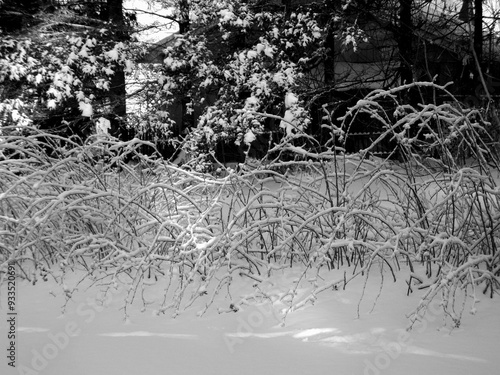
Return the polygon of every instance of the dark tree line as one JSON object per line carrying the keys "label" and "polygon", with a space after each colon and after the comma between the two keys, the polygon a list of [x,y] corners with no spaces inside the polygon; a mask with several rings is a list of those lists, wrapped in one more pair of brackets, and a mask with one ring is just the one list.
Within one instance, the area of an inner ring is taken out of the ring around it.
{"label": "dark tree line", "polygon": [[[18,120],[20,112],[36,126],[85,137],[95,131],[96,122],[106,118],[111,124],[110,133],[124,140],[150,129],[157,137],[168,139],[190,129],[194,134],[193,148],[200,143],[215,144],[223,139],[240,142],[254,134],[284,131],[275,118],[262,119],[240,113],[252,103],[252,111],[280,117],[293,108],[295,118],[309,124],[309,131],[315,135],[320,132],[318,123],[322,105],[329,102],[348,102],[350,98],[358,98],[373,88],[385,88],[418,80],[434,80],[441,84],[453,81],[452,92],[460,97],[476,97],[475,105],[481,105],[483,93],[493,93],[500,76],[497,48],[498,36],[492,25],[497,15],[492,12],[489,22],[484,16],[486,5],[480,0],[439,2],[431,0],[338,0],[306,1],[299,0],[247,1],[228,0],[219,2],[185,0],[163,0],[158,3],[171,10],[164,24],[177,24],[176,34],[165,45],[156,47],[161,53],[157,61],[147,67],[149,76],[137,92],[145,111],[130,122],[131,108],[127,108],[126,74],[132,70],[130,60],[143,61],[131,36],[138,26],[133,15],[125,12],[122,0],[67,1],[48,0],[22,1],[4,0],[0,6],[1,54],[10,58],[0,69],[1,102],[0,112],[3,126]],[[430,100],[421,92],[408,93],[408,101],[415,103]],[[290,109],[284,102],[286,93],[293,93],[297,100]],[[30,67],[26,54],[32,54],[37,63]],[[60,82],[61,77],[71,76],[72,83]],[[21,111],[17,98],[25,104]],[[75,57],[68,63],[68,55]]]}

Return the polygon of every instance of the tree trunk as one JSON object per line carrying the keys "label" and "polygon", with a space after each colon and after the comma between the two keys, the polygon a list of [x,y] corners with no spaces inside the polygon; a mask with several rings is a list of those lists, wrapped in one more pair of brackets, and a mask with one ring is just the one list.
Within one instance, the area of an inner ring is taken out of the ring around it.
{"label": "tree trunk", "polygon": [[[190,27],[189,12],[189,4],[188,0],[180,0],[179,5],[179,22],[178,20],[179,28],[179,33],[182,35],[189,31]],[[181,124],[177,124],[179,127],[181,134],[186,128],[190,128],[190,127],[195,124],[191,124],[190,117],[188,113],[188,108],[189,98],[185,97],[181,99]]]}
{"label": "tree trunk", "polygon": [[284,7],[285,13],[285,17],[288,19],[291,13],[292,1],[293,0],[282,0],[282,4]]}
{"label": "tree trunk", "polygon": [[470,22],[471,18],[470,0],[462,0],[462,4],[461,8],[459,12],[459,19],[465,22]]}
{"label": "tree trunk", "polygon": [[411,10],[413,0],[400,0],[399,19],[400,17],[400,35],[398,38],[398,45],[400,57],[400,70],[401,84],[407,84],[413,82],[413,71],[412,67],[413,63],[413,30]]}
{"label": "tree trunk", "polygon": [[[126,126],[126,91],[125,74],[122,67],[118,65],[115,68],[115,74],[111,77],[110,94],[110,99],[112,116],[110,120],[111,122],[111,134],[116,137],[122,140],[129,140],[133,138]],[[107,0],[108,12],[109,21],[112,27],[113,39],[117,42],[126,40],[128,36],[125,25],[123,10],[123,0]]]}
{"label": "tree trunk", "polygon": [[179,14],[180,12],[178,24],[179,22],[179,34],[183,34],[189,31],[190,26],[189,15],[189,4],[188,0],[180,0],[179,5]]}
{"label": "tree trunk", "polygon": [[474,35],[473,39],[474,49],[478,60],[482,68],[483,58],[482,48],[483,46],[483,35],[482,31],[483,11],[483,7],[482,0],[474,0]]}
{"label": "tree trunk", "polygon": [[335,28],[332,15],[334,15],[336,9],[339,5],[337,0],[328,0],[327,3],[327,10],[331,17],[327,25],[325,45],[327,49],[325,57],[324,66],[324,80],[326,85],[335,85]]}

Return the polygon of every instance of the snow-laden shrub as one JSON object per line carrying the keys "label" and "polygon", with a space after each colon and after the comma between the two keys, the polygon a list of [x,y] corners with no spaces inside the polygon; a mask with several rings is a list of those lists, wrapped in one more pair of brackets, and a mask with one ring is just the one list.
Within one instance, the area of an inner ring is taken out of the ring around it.
{"label": "snow-laden shrub", "polygon": [[[228,254],[238,254],[232,262],[243,262],[246,268],[240,273],[260,282],[278,269],[302,265],[310,295],[298,297],[294,286],[286,293],[291,311],[315,300],[320,292],[346,284],[355,277],[365,275],[367,283],[372,267],[389,270],[394,280],[401,269],[408,270],[408,292],[425,291],[420,304],[410,316],[411,326],[422,317],[430,301],[439,295],[446,316],[458,327],[465,305],[464,298],[474,293],[472,312],[476,299],[476,287],[492,297],[500,285],[500,256],[497,250],[500,243],[499,219],[500,215],[499,158],[496,152],[498,142],[491,138],[493,124],[486,121],[481,110],[464,108],[445,88],[431,83],[416,83],[391,90],[373,92],[350,109],[341,120],[341,126],[331,123],[325,125],[332,132],[332,142],[319,153],[295,145],[315,141],[304,133],[287,137],[271,151],[284,151],[297,155],[294,161],[266,161],[253,166],[244,165],[240,177],[232,179],[237,186],[226,209],[235,213],[228,216],[223,243]],[[379,124],[382,134],[365,149],[354,155],[345,155],[343,146],[349,137],[349,125],[360,113],[366,113]],[[402,101],[407,89],[436,90],[436,96],[447,98],[439,103],[411,106]],[[381,142],[387,147],[386,137],[395,147],[386,159],[369,155]],[[350,269],[336,280],[325,278],[324,269]],[[394,102],[394,112],[387,113],[387,101]]]}
{"label": "snow-laden shrub", "polygon": [[[384,207],[387,225],[373,225],[373,228],[389,228],[381,242],[365,241],[375,246],[371,254],[385,254],[384,261],[397,262],[401,259],[408,261],[410,273],[409,292],[415,289],[428,289],[417,308],[410,316],[411,326],[424,315],[427,307],[436,295],[441,295],[444,312],[458,327],[464,307],[463,300],[458,294],[474,294],[472,312],[476,301],[476,287],[480,286],[492,297],[500,285],[499,226],[500,204],[498,140],[490,135],[497,134],[500,124],[486,121],[483,110],[476,108],[465,108],[443,87],[425,81],[387,90],[374,91],[350,109],[342,119],[342,127],[331,125],[332,134],[345,143],[350,135],[346,130],[359,114],[364,113],[378,123],[383,132],[371,145],[359,153],[366,162],[358,164],[355,170],[366,175],[361,195],[349,197],[353,201],[363,202],[358,198],[364,195],[379,194],[380,206]],[[388,160],[377,162],[369,173],[363,172],[362,165],[373,163],[365,159],[388,137],[396,144],[392,157],[397,156],[400,162],[394,164]],[[441,102],[411,106],[402,101],[407,90],[432,90]],[[393,101],[394,113],[387,113],[387,101]],[[363,220],[376,224],[369,215],[363,214]],[[352,180],[347,180],[347,188]]]}
{"label": "snow-laden shrub", "polygon": [[22,134],[16,129],[2,128],[0,171],[0,225],[2,236],[0,266],[2,282],[7,263],[18,264],[19,275],[34,283],[52,276],[63,288],[69,297],[73,289],[65,282],[65,273],[74,270],[85,270],[85,277],[108,277],[115,283],[121,276],[142,278],[142,271],[151,273],[164,260],[172,260],[177,256],[168,249],[176,248],[198,236],[197,223],[202,224],[203,219],[192,219],[203,212],[203,200],[209,199],[208,190],[196,191],[196,180],[205,181],[200,177],[186,174],[174,167],[169,167],[161,160],[142,155],[139,150],[143,143],[136,139],[128,142],[120,142],[102,136],[88,139],[84,144],[43,133],[33,129],[23,129]]}
{"label": "snow-laden shrub", "polygon": [[[431,88],[449,96],[446,102],[415,107],[400,103],[401,93],[409,87],[374,92],[359,102],[338,122],[330,121],[323,125],[332,133],[332,141],[321,148],[311,136],[298,132],[285,136],[265,159],[248,161],[216,175],[195,172],[200,161],[194,157],[181,168],[140,154],[140,141],[120,142],[101,136],[82,144],[34,131],[19,136],[16,129],[4,129],[0,143],[3,156],[0,165],[0,229],[2,233],[0,274],[3,279],[8,262],[18,264],[19,276],[34,282],[41,278],[53,277],[63,288],[69,299],[79,286],[66,276],[72,270],[85,280],[112,288],[124,284],[128,292],[124,309],[136,300],[160,313],[177,314],[202,302],[201,315],[214,303],[220,312],[236,311],[250,302],[267,300],[286,305],[283,315],[313,302],[328,290],[346,287],[353,278],[364,277],[367,286],[375,270],[392,278],[408,278],[408,293],[425,293],[410,318],[410,325],[421,319],[430,301],[440,297],[445,315],[458,325],[468,297],[473,294],[472,310],[479,287],[490,296],[498,291],[500,267],[499,252],[500,196],[498,158],[488,137],[489,125],[478,111],[463,108],[444,88],[428,83],[411,85]],[[369,113],[385,133],[358,154],[346,155],[342,146],[348,139],[350,122],[361,113]],[[302,274],[292,285],[280,285],[280,292],[267,290],[267,281],[292,267]],[[387,136],[393,140],[399,162],[369,155]],[[233,279],[242,277],[255,282],[255,293],[242,296],[232,289]],[[394,101],[394,111],[388,114],[379,102]],[[270,156],[287,153],[287,162]],[[124,164],[126,156],[134,156],[135,163]],[[301,147],[308,142],[316,147]],[[222,306],[217,296],[224,295]]]}

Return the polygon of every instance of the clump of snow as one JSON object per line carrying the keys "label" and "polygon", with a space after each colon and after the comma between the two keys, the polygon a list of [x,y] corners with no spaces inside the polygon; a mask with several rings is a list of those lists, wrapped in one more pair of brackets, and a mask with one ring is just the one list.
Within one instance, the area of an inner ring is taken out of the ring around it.
{"label": "clump of snow", "polygon": [[92,117],[93,113],[93,109],[91,104],[89,103],[83,102],[79,102],[79,108],[81,112],[83,117]]}
{"label": "clump of snow", "polygon": [[298,97],[294,94],[290,92],[286,94],[285,99],[285,106],[288,110],[289,109],[291,108],[298,103]]}
{"label": "clump of snow", "polygon": [[111,124],[109,120],[105,118],[101,117],[96,121],[96,131],[98,135],[101,135],[108,134],[109,129],[111,128]]}
{"label": "clump of snow", "polygon": [[254,109],[258,107],[260,102],[258,98],[254,96],[250,96],[252,97],[247,98],[245,102],[245,109]]}
{"label": "clump of snow", "polygon": [[53,99],[49,99],[47,102],[47,108],[50,109],[55,109],[57,105],[55,100]]}
{"label": "clump of snow", "polygon": [[290,92],[285,95],[285,108],[287,108],[285,112],[283,120],[280,124],[280,128],[284,129],[286,134],[289,136],[293,134],[295,131],[303,129],[300,123],[297,119],[294,110],[297,106],[299,100],[297,96]]}
{"label": "clump of snow", "polygon": [[252,50],[249,50],[247,53],[247,57],[250,59],[256,58],[257,56],[257,52]]}
{"label": "clump of snow", "polygon": [[255,141],[256,137],[252,130],[250,128],[246,133],[244,137],[244,142],[246,145],[250,145],[251,143]]}
{"label": "clump of snow", "polygon": [[228,9],[221,9],[220,12],[221,22],[229,22],[234,19],[235,19],[235,16],[233,12]]}
{"label": "clump of snow", "polygon": [[124,48],[124,44],[120,42],[121,43],[118,43],[110,50],[106,52],[105,51],[105,56],[107,56],[110,60],[114,61],[118,61],[120,58],[120,53],[123,49]]}
{"label": "clump of snow", "polygon": [[283,119],[285,120],[280,123],[280,128],[284,129],[286,133],[288,136],[292,135],[294,131],[298,128],[299,124],[295,117],[295,116],[291,110],[286,110]]}

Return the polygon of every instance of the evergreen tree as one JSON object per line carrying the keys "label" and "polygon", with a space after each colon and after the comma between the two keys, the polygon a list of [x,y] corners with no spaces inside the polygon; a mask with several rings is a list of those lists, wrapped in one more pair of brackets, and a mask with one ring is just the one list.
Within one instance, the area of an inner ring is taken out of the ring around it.
{"label": "evergreen tree", "polygon": [[[168,24],[175,23],[178,31],[167,39],[161,50],[160,65],[144,64],[137,101],[142,107],[131,122],[126,106],[126,74],[133,71],[140,47],[130,38],[133,19],[124,12],[122,0],[70,1],[43,0],[19,2],[5,0],[0,7],[2,39],[0,43],[0,120],[3,125],[32,124],[43,128],[86,137],[94,131],[96,122],[109,122],[110,133],[123,139],[132,138],[131,124],[139,135],[149,132],[160,138],[173,140],[188,132],[187,147],[194,153],[214,151],[220,144],[236,144],[246,149],[251,145],[265,151],[281,138],[320,134],[321,106],[326,103],[361,97],[355,90],[367,90],[377,86],[384,88],[423,79],[445,83],[453,78],[459,94],[470,86],[469,77],[476,64],[471,53],[471,44],[479,62],[483,61],[483,25],[481,1],[454,2],[414,0],[326,0],[313,2],[297,0],[278,1],[236,0],[156,0],[169,11],[165,18]],[[452,56],[443,64],[432,61],[428,54]],[[473,19],[476,28],[468,27]]]}
{"label": "evergreen tree", "polygon": [[84,138],[94,132],[96,120],[110,122],[112,135],[125,139],[131,138],[126,129],[125,117],[126,113],[125,69],[131,71],[133,64],[129,30],[132,20],[125,17],[121,0],[87,2],[71,1],[45,1],[21,3],[6,1],[0,7],[0,18],[7,21],[2,23],[2,39],[0,43],[0,82],[3,89],[0,93],[0,109],[2,126],[8,125],[29,124],[64,135],[75,135]]}

